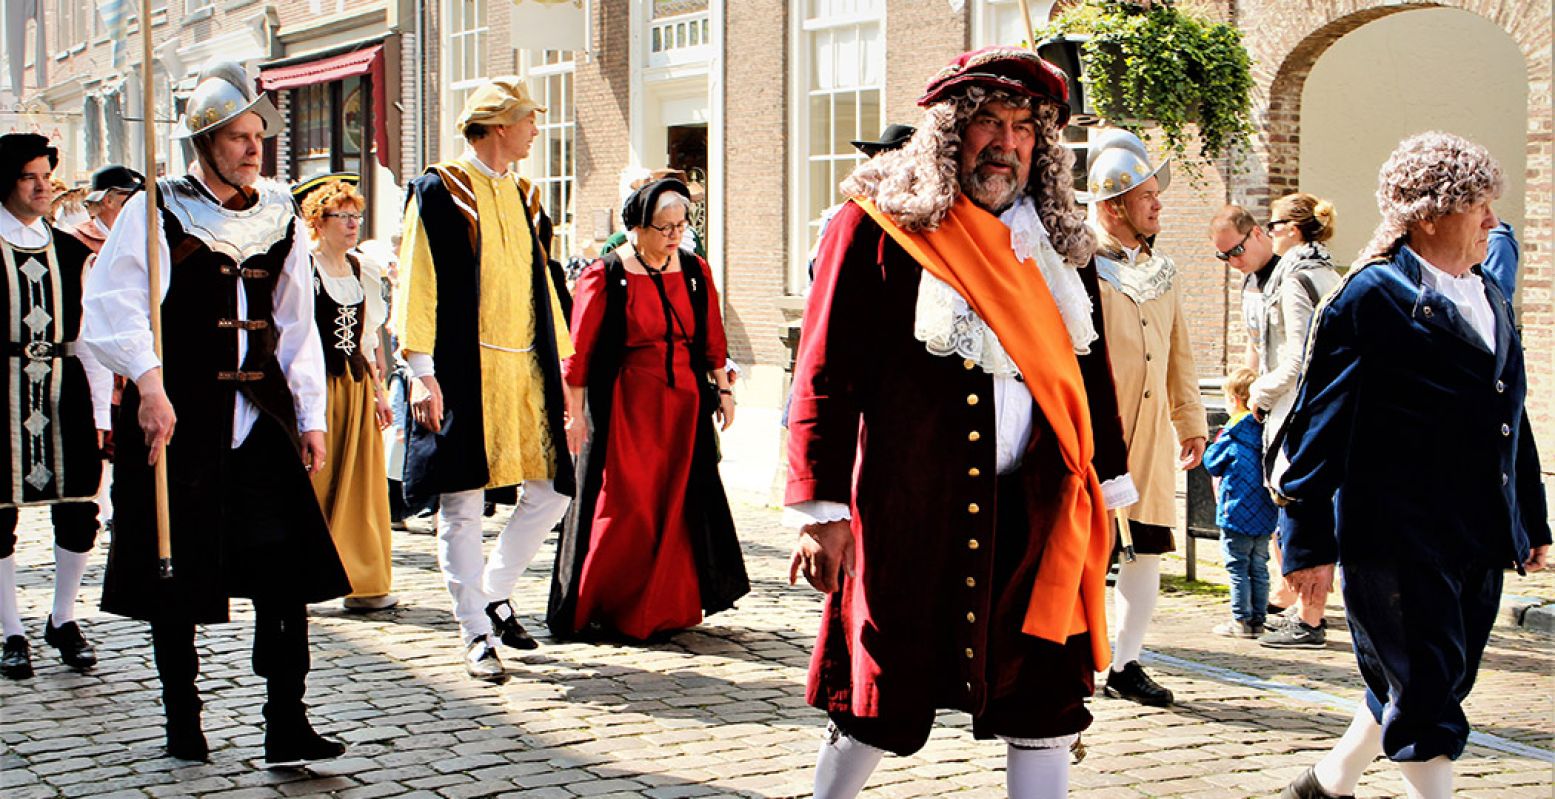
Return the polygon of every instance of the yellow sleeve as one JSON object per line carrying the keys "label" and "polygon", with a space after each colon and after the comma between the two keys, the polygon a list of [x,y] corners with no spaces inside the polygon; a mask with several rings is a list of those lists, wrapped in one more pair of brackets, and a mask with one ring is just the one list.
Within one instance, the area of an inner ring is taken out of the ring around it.
{"label": "yellow sleeve", "polygon": [[395,299],[395,314],[394,327],[400,334],[401,351],[430,354],[434,352],[436,341],[437,284],[435,271],[417,201],[413,196],[407,205],[403,220],[399,267],[400,280]]}

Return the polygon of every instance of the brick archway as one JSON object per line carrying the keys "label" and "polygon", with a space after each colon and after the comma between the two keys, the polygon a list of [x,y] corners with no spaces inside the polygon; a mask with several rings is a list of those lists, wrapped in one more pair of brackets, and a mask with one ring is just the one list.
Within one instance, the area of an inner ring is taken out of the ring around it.
{"label": "brick archway", "polygon": [[[1251,207],[1264,208],[1270,200],[1299,186],[1302,91],[1316,61],[1339,39],[1367,24],[1392,15],[1426,8],[1455,8],[1490,20],[1508,34],[1523,55],[1528,83],[1525,212],[1525,228],[1519,232],[1522,245],[1523,334],[1530,382],[1528,413],[1547,452],[1555,438],[1555,315],[1552,311],[1552,289],[1555,285],[1555,104],[1552,100],[1552,22],[1547,5],[1536,0],[1446,0],[1385,5],[1361,0],[1313,0],[1296,11],[1280,0],[1253,0],[1241,6],[1238,21],[1253,60],[1255,126],[1260,132],[1253,144],[1253,168],[1263,184],[1245,187],[1239,198]],[[1544,472],[1555,472],[1555,458],[1545,457]]]}

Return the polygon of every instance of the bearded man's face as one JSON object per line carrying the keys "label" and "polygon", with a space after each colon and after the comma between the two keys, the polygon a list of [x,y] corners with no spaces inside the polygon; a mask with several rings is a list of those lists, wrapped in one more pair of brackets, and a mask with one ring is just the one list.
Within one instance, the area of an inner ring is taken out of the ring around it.
{"label": "bearded man's face", "polygon": [[1031,109],[1010,105],[998,100],[986,103],[974,113],[962,134],[959,177],[962,192],[980,207],[995,213],[1001,212],[1013,204],[1028,180],[1034,147],[1037,140],[1038,123]]}

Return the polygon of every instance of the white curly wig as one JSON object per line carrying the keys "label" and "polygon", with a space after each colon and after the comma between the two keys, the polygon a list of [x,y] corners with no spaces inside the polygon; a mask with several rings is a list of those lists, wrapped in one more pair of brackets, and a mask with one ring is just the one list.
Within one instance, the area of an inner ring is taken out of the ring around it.
{"label": "white curly wig", "polygon": [[962,132],[976,111],[984,105],[995,101],[1017,107],[1032,107],[1039,131],[1025,192],[1031,196],[1054,247],[1072,266],[1081,267],[1089,262],[1097,244],[1083,213],[1076,207],[1072,177],[1074,153],[1060,142],[1059,108],[1051,103],[1031,103],[1030,99],[973,85],[964,93],[927,108],[914,136],[901,149],[881,154],[861,164],[839,185],[844,196],[869,198],[907,231],[922,231],[937,228],[959,195],[959,152]]}
{"label": "white curly wig", "polygon": [[1453,134],[1433,131],[1410,136],[1401,142],[1381,168],[1376,196],[1382,220],[1360,256],[1363,262],[1391,256],[1406,239],[1410,225],[1461,211],[1483,200],[1499,198],[1505,185],[1501,167],[1485,147]]}

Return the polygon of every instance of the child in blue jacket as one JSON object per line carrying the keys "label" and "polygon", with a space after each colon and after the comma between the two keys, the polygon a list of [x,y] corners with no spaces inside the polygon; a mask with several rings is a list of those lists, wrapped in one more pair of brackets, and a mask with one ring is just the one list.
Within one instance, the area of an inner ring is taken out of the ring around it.
{"label": "child in blue jacket", "polygon": [[1221,543],[1224,562],[1229,576],[1233,621],[1215,626],[1214,632],[1223,636],[1254,639],[1263,634],[1269,590],[1268,564],[1270,539],[1277,525],[1277,511],[1263,480],[1262,453],[1263,424],[1248,410],[1249,390],[1257,375],[1253,370],[1241,367],[1228,376],[1224,384],[1228,405],[1232,410],[1231,417],[1204,454],[1203,463],[1209,473],[1218,478],[1217,523],[1222,529]]}

